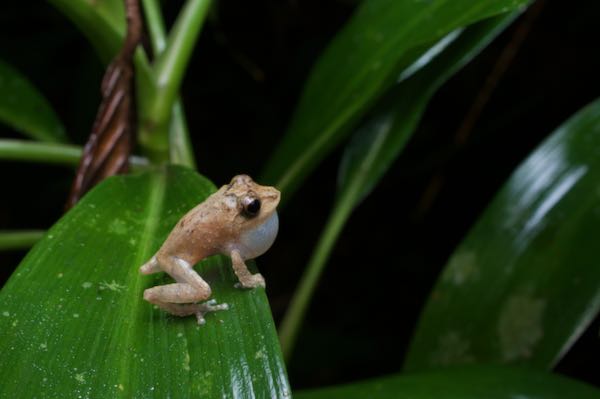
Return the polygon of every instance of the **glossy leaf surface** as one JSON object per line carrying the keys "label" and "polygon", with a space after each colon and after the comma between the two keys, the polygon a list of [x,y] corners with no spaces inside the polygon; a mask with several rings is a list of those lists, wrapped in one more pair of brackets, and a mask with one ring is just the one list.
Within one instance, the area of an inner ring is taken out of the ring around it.
{"label": "glossy leaf surface", "polygon": [[66,137],[63,125],[50,104],[31,82],[17,70],[4,62],[0,61],[0,116],[0,122],[8,125],[27,136],[39,140],[49,142],[66,142]]}
{"label": "glossy leaf surface", "polygon": [[213,257],[202,263],[199,270],[213,288],[213,299],[230,304],[231,309],[207,315],[207,324],[199,327],[194,317],[177,318],[154,308],[141,298],[145,288],[170,281],[165,275],[141,276],[137,270],[158,248],[180,217],[215,189],[209,181],[186,169],[173,167],[135,176],[113,177],[98,186],[52,228],[30,252],[0,293],[0,380],[0,397],[31,397],[64,398],[89,397],[131,398],[244,397],[286,397],[289,389],[269,306],[263,289],[241,290],[233,287],[236,281],[227,258]]}
{"label": "glossy leaf surface", "polygon": [[510,13],[477,23],[461,32],[453,32],[438,45],[437,52],[433,51],[423,56],[428,64],[411,76],[391,89],[375,108],[366,121],[357,131],[345,150],[339,173],[339,197],[353,196],[352,203],[356,204],[371,192],[402,150],[416,128],[431,97],[446,80],[475,56],[515,18],[516,14]]}
{"label": "glossy leaf surface", "polygon": [[333,147],[343,139],[377,97],[426,51],[440,39],[457,28],[497,14],[509,12],[527,4],[528,0],[492,0],[488,1],[454,0],[415,1],[410,0],[372,0],[361,3],[353,17],[337,35],[316,63],[308,79],[289,129],[267,165],[264,178],[272,183],[289,196],[305,177]]}
{"label": "glossy leaf surface", "polygon": [[576,381],[561,376],[520,368],[484,366],[480,367],[463,368],[415,374],[407,374],[375,379],[348,385],[295,393],[295,399],[366,399],[370,398],[385,399],[517,399],[599,399],[600,390]]}
{"label": "glossy leaf surface", "polygon": [[600,307],[600,269],[598,265],[600,250],[596,239],[600,234],[600,156],[600,100],[582,110],[556,130],[514,173],[451,258],[431,294],[410,347],[405,367],[409,370],[421,370],[442,365],[479,362],[522,363],[544,368],[552,367],[571,346],[597,314]]}

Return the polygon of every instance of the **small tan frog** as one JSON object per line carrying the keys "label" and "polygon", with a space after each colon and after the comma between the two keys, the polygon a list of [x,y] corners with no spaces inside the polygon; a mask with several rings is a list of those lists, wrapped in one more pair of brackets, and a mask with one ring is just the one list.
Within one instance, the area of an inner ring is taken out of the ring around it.
{"label": "small tan frog", "polygon": [[156,254],[139,269],[142,274],[150,274],[164,271],[174,278],[176,283],[153,287],[144,291],[144,299],[172,314],[179,316],[196,315],[199,324],[205,324],[204,314],[211,311],[228,309],[228,304],[218,304],[213,300],[207,301],[211,294],[211,288],[193,268],[196,263],[209,256],[220,253],[231,256],[233,269],[239,280],[239,286],[244,288],[265,287],[265,281],[261,274],[251,274],[243,261],[255,258],[267,251],[274,241],[278,231],[278,217],[276,209],[280,199],[280,193],[276,188],[258,185],[248,175],[238,175],[181,218]]}

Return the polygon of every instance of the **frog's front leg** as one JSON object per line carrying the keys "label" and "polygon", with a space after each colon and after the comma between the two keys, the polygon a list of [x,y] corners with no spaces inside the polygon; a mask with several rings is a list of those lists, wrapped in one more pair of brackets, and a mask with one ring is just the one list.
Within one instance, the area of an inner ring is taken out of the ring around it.
{"label": "frog's front leg", "polygon": [[215,304],[214,300],[203,303],[195,303],[205,301],[211,296],[211,287],[196,272],[189,263],[182,259],[174,256],[157,256],[156,261],[161,267],[165,271],[173,277],[178,283],[174,283],[150,288],[144,291],[144,299],[177,316],[187,316],[192,314],[196,315],[199,324],[204,324],[204,314],[208,312],[228,309],[228,304]]}
{"label": "frog's front leg", "polygon": [[232,260],[232,266],[235,273],[239,280],[241,287],[246,288],[251,288],[260,287],[265,288],[265,281],[263,277],[260,273],[252,274],[248,269],[241,255],[238,250],[233,250],[230,255]]}

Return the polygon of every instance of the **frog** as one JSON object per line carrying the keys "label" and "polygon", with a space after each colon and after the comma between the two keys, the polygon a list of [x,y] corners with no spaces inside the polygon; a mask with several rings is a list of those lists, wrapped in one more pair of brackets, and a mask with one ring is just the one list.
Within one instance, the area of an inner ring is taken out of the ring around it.
{"label": "frog", "polygon": [[204,258],[218,254],[222,254],[230,257],[233,270],[239,282],[234,285],[239,288],[250,289],[266,286],[264,277],[260,273],[252,274],[244,262],[264,254],[272,245],[278,233],[279,225],[277,210],[281,195],[275,187],[259,185],[250,176],[244,174],[233,177],[229,184],[223,186],[184,215],[176,224],[160,248],[139,270],[142,275],[164,272],[171,276],[176,282],[169,284],[156,286],[146,289],[143,294],[143,299],[173,315],[182,317],[195,315],[199,325],[206,324],[205,313],[229,309],[228,303],[218,303],[213,299],[209,299],[213,293],[210,286],[193,267]]}

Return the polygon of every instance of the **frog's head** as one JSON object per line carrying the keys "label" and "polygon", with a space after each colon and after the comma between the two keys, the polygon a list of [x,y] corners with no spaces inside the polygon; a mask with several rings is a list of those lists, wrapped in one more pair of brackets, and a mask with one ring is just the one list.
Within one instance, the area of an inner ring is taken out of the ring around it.
{"label": "frog's head", "polygon": [[250,259],[262,254],[271,246],[275,239],[278,231],[278,217],[276,208],[280,200],[280,192],[273,187],[259,185],[246,175],[238,175],[233,178],[230,183],[221,188],[225,205],[231,218],[230,231],[235,239],[230,241],[228,250],[235,248],[244,259]]}
{"label": "frog's head", "polygon": [[233,178],[229,184],[223,187],[225,195],[228,201],[237,211],[236,222],[242,224],[249,228],[261,225],[276,213],[276,208],[280,200],[280,192],[273,187],[260,185],[254,182],[250,176],[246,175],[238,175]]}

